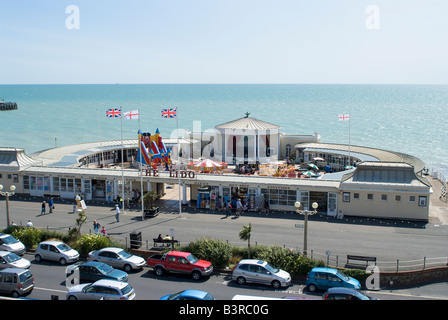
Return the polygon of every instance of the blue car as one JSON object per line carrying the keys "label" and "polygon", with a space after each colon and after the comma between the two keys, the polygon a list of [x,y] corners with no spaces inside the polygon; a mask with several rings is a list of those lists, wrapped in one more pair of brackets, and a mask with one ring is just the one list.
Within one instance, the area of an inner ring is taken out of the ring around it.
{"label": "blue car", "polygon": [[215,300],[215,298],[208,293],[203,291],[197,290],[193,290],[189,289],[191,290],[185,290],[174,294],[168,295],[166,295],[160,298],[160,300]]}
{"label": "blue car", "polygon": [[85,263],[73,265],[68,267],[67,274],[67,278],[69,277],[77,271],[79,272],[79,283],[90,283],[95,282],[99,280],[104,279],[114,280],[126,282],[128,281],[128,274],[121,270],[115,269],[108,265],[104,263],[95,261],[90,261]]}
{"label": "blue car", "polygon": [[306,286],[310,292],[314,292],[318,290],[325,290],[329,288],[336,287],[343,287],[352,288],[358,290],[361,288],[360,282],[357,280],[344,274],[336,269],[330,268],[326,268],[314,267],[308,274],[306,278]]}

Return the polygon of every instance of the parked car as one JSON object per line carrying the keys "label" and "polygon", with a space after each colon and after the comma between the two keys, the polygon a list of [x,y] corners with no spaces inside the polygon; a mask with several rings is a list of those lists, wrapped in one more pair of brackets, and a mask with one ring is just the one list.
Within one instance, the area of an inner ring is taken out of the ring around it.
{"label": "parked car", "polygon": [[75,262],[79,260],[79,253],[66,244],[60,241],[42,241],[37,247],[35,253],[35,260],[38,262],[45,260],[57,261],[62,265]]}
{"label": "parked car", "polygon": [[203,277],[208,276],[213,272],[213,267],[211,262],[203,260],[198,259],[192,254],[188,252],[174,251],[170,251],[164,254],[155,254],[151,256],[147,259],[147,265],[155,271],[156,275],[160,276],[167,272],[175,272],[179,273],[190,274],[195,280],[199,280]]}
{"label": "parked car", "polygon": [[18,255],[23,255],[25,251],[25,247],[22,242],[16,239],[12,236],[8,234],[6,234],[0,233],[0,250],[2,250],[12,252]]}
{"label": "parked car", "polygon": [[133,288],[126,282],[119,281],[106,279],[102,279],[92,283],[75,285],[69,289],[66,295],[66,300],[131,300],[135,298],[135,293]]}
{"label": "parked car", "polygon": [[0,271],[0,293],[10,295],[16,298],[22,295],[29,294],[33,290],[34,286],[34,278],[32,274],[29,269],[15,268],[7,268]]}
{"label": "parked car", "polygon": [[269,285],[277,289],[281,287],[288,287],[291,283],[291,277],[289,273],[283,270],[274,267],[265,261],[253,259],[244,259],[232,270],[232,280],[236,281],[238,284],[242,285],[246,283],[257,283]]}
{"label": "parked car", "polygon": [[338,270],[333,268],[328,268],[314,267],[308,274],[306,278],[306,286],[310,292],[314,292],[317,290],[325,290],[329,288],[336,287],[343,287],[352,288],[358,290],[361,288],[360,282],[357,280],[344,274]]}
{"label": "parked car", "polygon": [[145,260],[141,257],[131,254],[123,250],[122,248],[109,247],[94,251],[93,251],[88,254],[88,260],[93,261],[98,261],[103,262],[113,267],[123,269],[126,273],[136,269],[142,269],[146,264]]}
{"label": "parked car", "polygon": [[190,290],[185,290],[174,294],[166,295],[160,298],[160,300],[216,300],[213,296],[208,293],[204,291],[196,290],[188,289]]}
{"label": "parked car", "polygon": [[323,300],[377,300],[374,298],[366,295],[357,290],[351,288],[339,287],[334,287],[329,289],[325,292],[323,296]]}
{"label": "parked car", "polygon": [[30,268],[31,264],[29,260],[22,258],[16,254],[12,252],[6,251],[0,251],[0,269],[11,268],[21,268],[26,269]]}
{"label": "parked car", "polygon": [[96,261],[90,261],[80,264],[76,264],[72,265],[67,268],[67,278],[72,274],[78,271],[79,283],[91,283],[103,279],[110,279],[114,280],[128,282],[128,274],[121,270],[116,269],[104,263]]}

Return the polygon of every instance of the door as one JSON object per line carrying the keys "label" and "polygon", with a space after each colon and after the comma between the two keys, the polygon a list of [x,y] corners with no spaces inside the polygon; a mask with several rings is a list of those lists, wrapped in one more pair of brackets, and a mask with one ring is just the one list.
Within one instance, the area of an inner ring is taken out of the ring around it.
{"label": "door", "polygon": [[50,245],[49,244],[48,249],[45,253],[46,255],[45,259],[56,261],[59,261],[61,254],[60,256],[60,251],[54,245]]}
{"label": "door", "polygon": [[254,271],[254,282],[260,283],[263,284],[270,284],[272,276],[268,270],[261,266],[255,265]]}
{"label": "door", "polygon": [[90,179],[87,179],[83,180],[83,191],[85,198],[85,200],[92,200],[92,184]]}
{"label": "door", "polygon": [[328,200],[327,215],[330,216],[335,217],[337,213],[337,194],[335,193],[330,193],[329,191],[328,196]]}

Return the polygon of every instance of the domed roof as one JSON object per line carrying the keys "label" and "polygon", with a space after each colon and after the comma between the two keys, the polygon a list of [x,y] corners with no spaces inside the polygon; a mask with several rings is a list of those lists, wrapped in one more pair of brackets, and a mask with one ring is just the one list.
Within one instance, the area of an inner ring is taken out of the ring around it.
{"label": "domed roof", "polygon": [[249,113],[246,113],[246,116],[238,119],[215,126],[216,129],[228,129],[251,130],[260,130],[279,129],[280,126],[263,121],[257,119],[249,116]]}

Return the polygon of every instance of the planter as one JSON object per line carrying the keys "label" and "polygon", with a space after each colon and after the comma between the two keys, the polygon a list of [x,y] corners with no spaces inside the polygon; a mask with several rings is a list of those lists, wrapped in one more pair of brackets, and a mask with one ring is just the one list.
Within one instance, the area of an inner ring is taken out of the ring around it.
{"label": "planter", "polygon": [[159,213],[159,207],[154,207],[150,209],[144,209],[145,218],[146,217],[154,217],[158,215]]}

